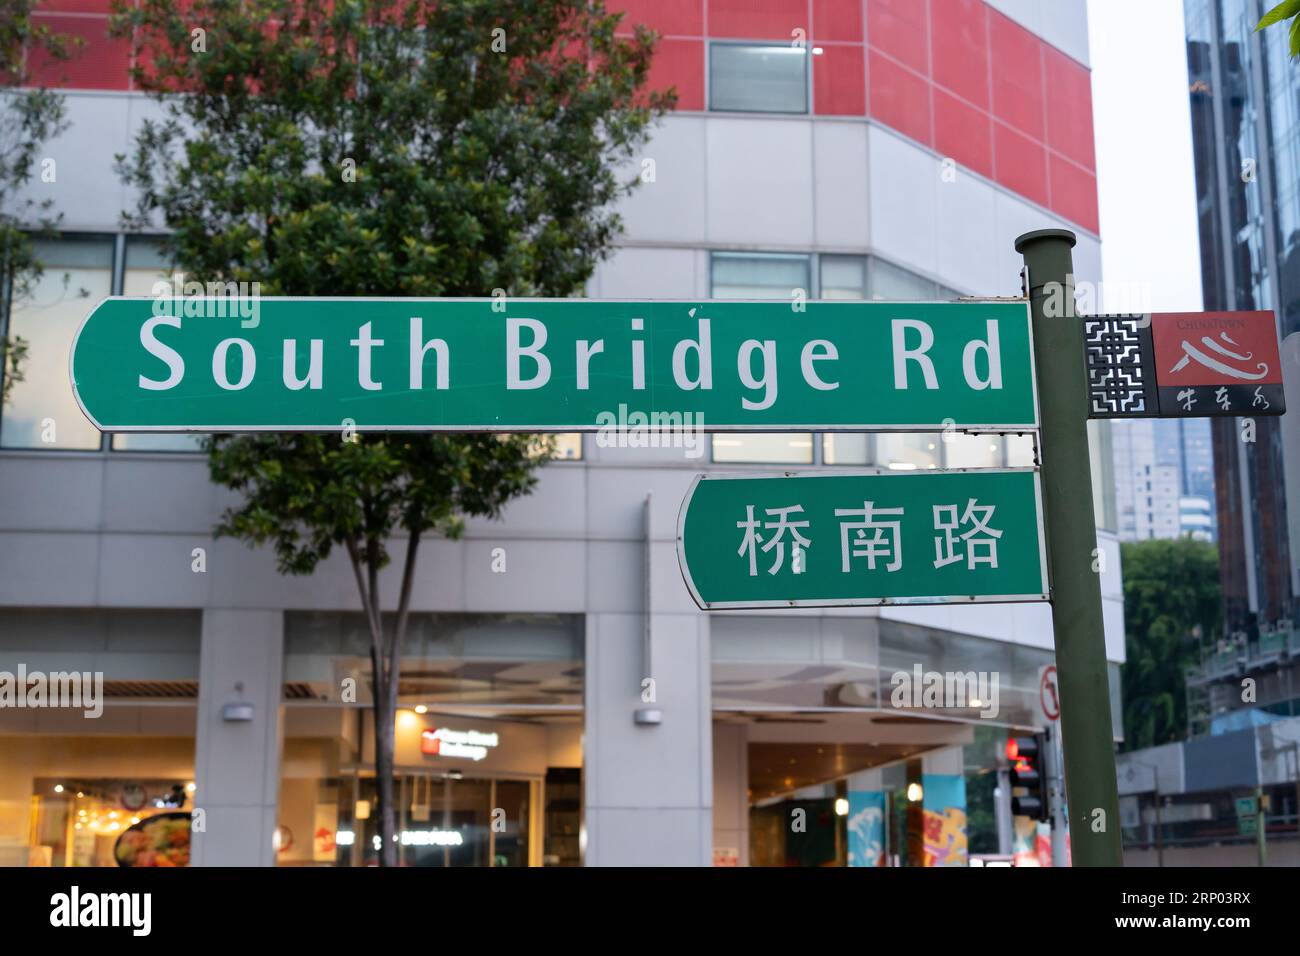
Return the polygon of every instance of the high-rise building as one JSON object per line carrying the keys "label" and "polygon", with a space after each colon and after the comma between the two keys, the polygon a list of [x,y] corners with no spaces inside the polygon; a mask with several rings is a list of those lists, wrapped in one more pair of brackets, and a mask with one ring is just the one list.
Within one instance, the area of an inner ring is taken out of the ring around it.
{"label": "high-rise building", "polygon": [[[568,437],[533,494],[510,505],[501,522],[471,521],[462,540],[430,540],[421,553],[397,727],[404,861],[415,864],[624,864],[965,862],[968,804],[992,805],[992,764],[1006,733],[1038,725],[1040,669],[1053,662],[1051,612],[1046,603],[701,613],[683,587],[674,554],[678,505],[699,471],[928,469],[1033,465],[1030,437],[802,433],[715,435],[698,460],[675,448],[607,448],[592,435]],[[367,710],[330,698],[339,678],[368,675],[365,632],[346,559],[335,557],[306,579],[278,576],[272,554],[210,536],[227,498],[186,436],[100,435],[79,413],[67,379],[69,344],[86,309],[107,293],[146,294],[167,267],[154,236],[122,235],[119,214],[133,199],[112,168],[155,105],[129,86],[125,44],[105,37],[107,1],[83,0],[74,14],[40,12],[38,19],[87,42],[64,70],[71,128],[47,149],[58,164],[58,187],[32,184],[64,214],[65,237],[41,246],[48,280],[6,320],[31,342],[30,364],[0,422],[0,670],[70,666],[91,654],[109,695],[103,721],[55,720],[0,710],[0,852],[67,863],[104,861],[108,841],[72,827],[77,814],[121,813],[123,801],[190,791],[208,816],[193,853],[199,864],[360,864],[372,858],[374,781]],[[627,231],[586,290],[596,298],[812,298],[922,300],[1021,294],[1015,237],[1043,226],[1074,229],[1079,281],[1101,279],[1085,0],[617,0],[610,5],[661,32],[651,82],[678,89],[678,101],[628,175],[655,169],[621,208]],[[1118,726],[1123,617],[1107,423],[1092,423],[1111,712]],[[891,676],[914,669],[1000,675],[1000,703],[917,714],[893,706]],[[421,733],[477,734],[483,759],[467,760],[423,750]],[[638,719],[645,677],[656,680],[659,723]],[[790,834],[790,808],[807,809],[808,832]],[[506,834],[486,825],[495,807],[507,810]]]}
{"label": "high-rise building", "polygon": [[[1172,538],[1191,533],[1200,540],[1213,540],[1215,535],[1214,492],[1209,421],[1204,419],[1140,419],[1113,422],[1112,435],[1118,530],[1121,541],[1136,541],[1154,538]],[[1181,519],[1185,503],[1194,499],[1209,501],[1208,508],[1188,504],[1195,516],[1188,526]]]}
{"label": "high-rise building", "polygon": [[[1300,332],[1300,77],[1289,55],[1286,29],[1253,30],[1270,3],[1259,0],[1184,0],[1204,300],[1206,310],[1274,309],[1283,343],[1284,362],[1300,348],[1300,340],[1286,340]],[[1287,487],[1300,490],[1300,420],[1292,413],[1281,418],[1215,419],[1212,425],[1216,504],[1226,631],[1253,633],[1282,621],[1296,619],[1300,592],[1300,501],[1287,499]]]}

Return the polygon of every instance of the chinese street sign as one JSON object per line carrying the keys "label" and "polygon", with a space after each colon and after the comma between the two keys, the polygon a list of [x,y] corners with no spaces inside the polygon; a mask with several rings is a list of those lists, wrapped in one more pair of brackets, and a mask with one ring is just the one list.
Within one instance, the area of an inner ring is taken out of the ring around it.
{"label": "chinese street sign", "polygon": [[891,472],[880,474],[797,473],[783,475],[697,476],[679,512],[677,547],[682,576],[697,605],[704,609],[1028,601],[1049,599],[1039,477],[1034,469],[981,469],[939,472]]}
{"label": "chinese street sign", "polygon": [[332,431],[348,425],[371,430],[595,431],[624,406],[652,426],[690,413],[703,431],[858,430],[1030,430],[1039,427],[1028,306],[1024,301],[971,301],[940,303],[531,300],[523,299],[227,298],[163,296],[105,299],[86,317],[73,344],[70,371],[74,391],[88,420],[104,431]]}
{"label": "chinese street sign", "polygon": [[1186,417],[1282,415],[1285,411],[1282,371],[1275,318],[1271,311],[1248,312],[1160,313],[1145,315],[1107,315],[1084,318],[1085,357],[1089,384],[1090,418],[1161,417]]}

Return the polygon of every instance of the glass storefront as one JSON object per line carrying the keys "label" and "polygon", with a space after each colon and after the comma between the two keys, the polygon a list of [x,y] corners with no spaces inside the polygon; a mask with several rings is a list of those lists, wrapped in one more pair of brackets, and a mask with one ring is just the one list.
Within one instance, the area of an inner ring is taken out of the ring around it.
{"label": "glass storefront", "polygon": [[24,707],[9,699],[0,710],[0,866],[183,866],[189,863],[189,813],[195,801],[195,740],[198,685],[200,614],[182,611],[113,611],[0,609],[0,680],[15,693],[25,693]]}
{"label": "glass storefront", "polygon": [[[413,616],[402,659],[395,755],[395,800],[401,866],[496,866],[573,865],[579,856],[581,748],[584,623],[581,615],[440,613]],[[285,716],[276,860],[281,865],[376,866],[380,839],[370,691],[369,632],[361,615],[320,612],[290,612],[285,621]]]}
{"label": "glass storefront", "polygon": [[[401,866],[528,866],[533,828],[532,811],[536,781],[466,777],[463,771],[400,773],[396,778],[398,857]],[[281,796],[281,819],[298,823],[281,823],[277,833],[277,862],[281,865],[377,866],[380,842],[375,779],[372,772],[314,781],[286,778]]]}

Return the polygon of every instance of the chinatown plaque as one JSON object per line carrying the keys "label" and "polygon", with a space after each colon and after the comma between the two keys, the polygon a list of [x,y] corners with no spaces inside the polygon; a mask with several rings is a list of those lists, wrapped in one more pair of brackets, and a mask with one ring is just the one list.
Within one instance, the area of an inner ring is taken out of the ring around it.
{"label": "chinatown plaque", "polygon": [[1272,311],[1246,312],[1154,313],[1143,315],[1107,315],[1083,318],[1090,418],[1251,416],[1284,414],[1285,404],[1276,322]]}
{"label": "chinatown plaque", "polygon": [[648,420],[685,421],[703,431],[868,430],[877,431],[974,430],[1029,431],[1039,427],[1028,303],[1021,301],[968,301],[944,303],[669,301],[369,298],[233,298],[162,296],[106,298],[84,320],[72,349],[69,374],[85,417],[102,430],[167,432],[380,430],[455,431],[597,431],[624,408]]}
{"label": "chinatown plaque", "polygon": [[697,605],[705,609],[1044,601],[1049,597],[1039,477],[1035,469],[977,469],[952,471],[851,474],[814,472],[777,475],[697,476],[678,514],[677,551],[683,579]]}

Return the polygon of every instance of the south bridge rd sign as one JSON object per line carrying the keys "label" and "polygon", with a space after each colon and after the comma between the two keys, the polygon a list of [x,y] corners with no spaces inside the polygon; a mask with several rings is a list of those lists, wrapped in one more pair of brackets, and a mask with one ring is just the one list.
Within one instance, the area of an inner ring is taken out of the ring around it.
{"label": "south bridge rd sign", "polygon": [[1031,430],[1039,427],[1028,305],[1022,301],[969,301],[952,303],[814,302],[809,303],[463,299],[271,298],[235,302],[218,298],[110,298],[101,302],[82,324],[73,347],[69,372],[86,418],[102,430],[159,432],[366,429],[540,431],[596,430],[599,416],[623,407],[648,413],[694,413],[707,431],[808,429],[933,430],[944,428]]}

